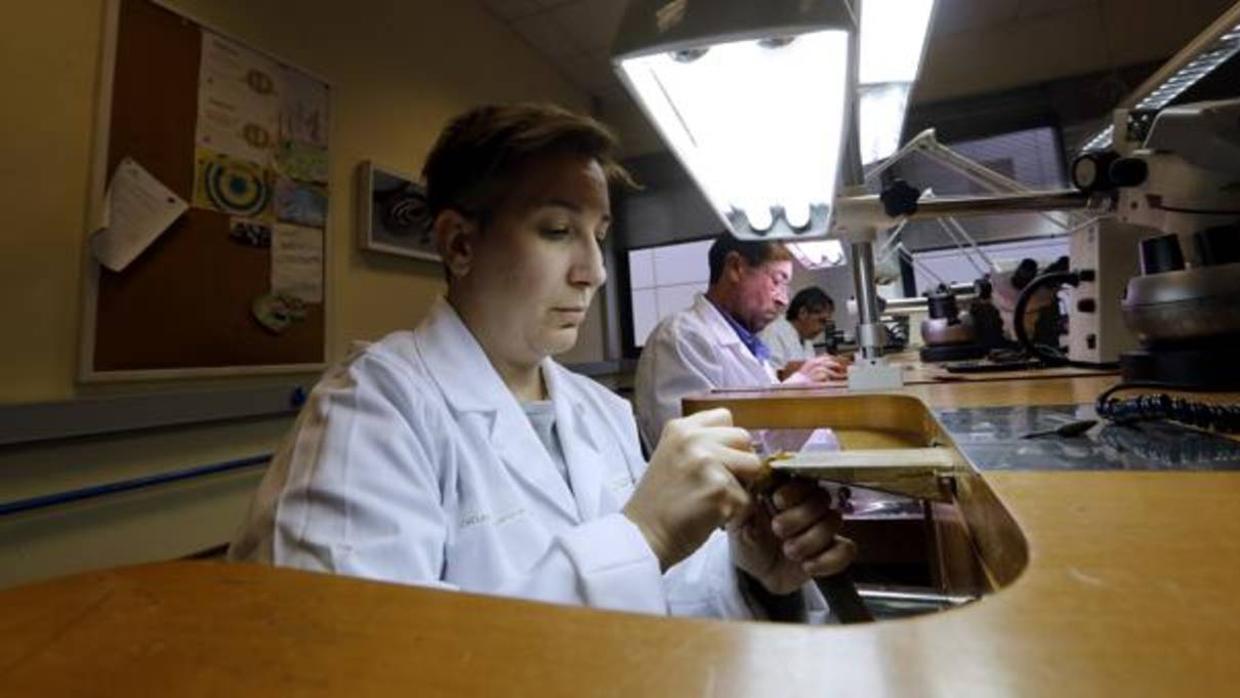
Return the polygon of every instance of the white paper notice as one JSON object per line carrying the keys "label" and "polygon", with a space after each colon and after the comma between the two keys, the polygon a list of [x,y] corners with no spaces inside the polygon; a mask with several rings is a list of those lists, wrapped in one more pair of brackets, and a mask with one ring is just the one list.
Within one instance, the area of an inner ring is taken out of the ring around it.
{"label": "white paper notice", "polygon": [[213,151],[267,166],[278,136],[279,120],[279,82],[281,73],[276,62],[225,38],[204,30],[201,50],[196,144]]}
{"label": "white paper notice", "polygon": [[282,66],[280,76],[280,139],[326,148],[328,133],[328,89],[326,85],[296,70]]}
{"label": "white paper notice", "polygon": [[121,161],[108,186],[104,206],[102,228],[93,235],[91,242],[92,251],[102,265],[113,271],[119,272],[127,266],[181,215],[187,210],[188,204],[132,159],[126,158]]}
{"label": "white paper notice", "polygon": [[307,303],[321,303],[323,296],[323,244],[324,232],[320,229],[277,223],[273,228],[271,247],[271,287],[273,293],[280,293],[297,298]]}

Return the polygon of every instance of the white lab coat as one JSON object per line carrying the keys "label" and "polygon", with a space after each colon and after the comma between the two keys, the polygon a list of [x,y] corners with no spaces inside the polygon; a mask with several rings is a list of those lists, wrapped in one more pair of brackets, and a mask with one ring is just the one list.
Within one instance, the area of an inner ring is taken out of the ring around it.
{"label": "white lab coat", "polygon": [[815,356],[813,344],[810,340],[802,340],[798,331],[785,317],[781,316],[772,321],[760,334],[761,338],[770,350],[771,354],[770,362],[776,369],[783,369],[791,361],[804,361]]}
{"label": "white lab coat", "polygon": [[666,422],[682,415],[681,401],[686,395],[707,393],[714,389],[765,387],[777,383],[775,371],[768,362],[760,361],[752,354],[717,308],[703,294],[697,294],[692,306],[661,320],[646,340],[638,365],[635,382],[635,404],[639,426],[648,447],[653,450]]}
{"label": "white lab coat", "polygon": [[[326,373],[309,398],[290,437],[274,459],[258,491],[247,520],[230,550],[230,558],[399,582],[654,614],[752,617],[737,585],[726,534],[716,532],[700,550],[664,575],[642,534],[620,511],[645,469],[629,404],[589,379],[573,374],[548,358],[542,365],[571,482],[571,490],[521,408],[456,312],[442,298],[415,332],[397,332],[357,352]],[[822,617],[821,597],[810,596],[812,615]]]}

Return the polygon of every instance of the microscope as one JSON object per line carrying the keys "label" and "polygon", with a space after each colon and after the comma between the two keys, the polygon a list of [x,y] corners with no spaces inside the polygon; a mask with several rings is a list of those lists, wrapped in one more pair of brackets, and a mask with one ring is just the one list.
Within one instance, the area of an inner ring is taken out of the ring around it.
{"label": "microscope", "polygon": [[[1118,356],[1125,381],[1150,381],[1183,387],[1240,389],[1240,200],[1240,98],[1167,107],[1152,118],[1121,114],[1130,133],[1137,132],[1140,145],[1124,154],[1110,150],[1082,154],[1073,165],[1073,182],[1086,193],[1109,195],[1114,203],[1114,220],[1143,232],[1136,251],[1139,262],[1138,274],[1126,282],[1120,299],[1092,296],[1079,285],[1069,311],[1083,318],[1099,317],[1118,300],[1124,322],[1141,346]],[[1074,258],[1073,267],[1095,281],[1107,272],[1105,254],[1096,260],[1100,269],[1084,270]],[[1081,340],[1091,335],[1087,330],[1078,333]],[[1102,320],[1094,328],[1101,333]]]}

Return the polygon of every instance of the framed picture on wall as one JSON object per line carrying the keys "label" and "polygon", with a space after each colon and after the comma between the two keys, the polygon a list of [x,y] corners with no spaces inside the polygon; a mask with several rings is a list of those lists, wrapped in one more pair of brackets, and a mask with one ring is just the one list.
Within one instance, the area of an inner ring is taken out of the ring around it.
{"label": "framed picture on wall", "polygon": [[358,167],[358,225],[359,245],[363,250],[436,261],[441,260],[435,248],[429,212],[425,196],[425,187],[410,174],[378,165],[371,161],[364,161]]}

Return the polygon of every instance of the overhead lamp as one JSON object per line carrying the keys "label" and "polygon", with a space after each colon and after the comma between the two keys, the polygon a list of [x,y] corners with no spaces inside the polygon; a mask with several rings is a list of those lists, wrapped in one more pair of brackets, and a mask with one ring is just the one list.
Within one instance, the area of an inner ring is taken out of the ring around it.
{"label": "overhead lamp", "polygon": [[819,0],[706,1],[700,0],[633,0],[622,22],[613,52],[613,63],[622,81],[732,233],[743,238],[779,239],[826,235],[830,224],[850,100],[850,38],[857,31],[853,13],[844,2]]}
{"label": "overhead lamp", "polygon": [[787,239],[825,236],[831,229],[842,157],[848,151],[848,129],[857,109],[863,163],[887,157],[897,148],[912,85],[921,62],[934,0],[713,0],[633,0],[624,16],[612,53],[618,76],[732,233],[742,238]]}
{"label": "overhead lamp", "polygon": [[860,57],[858,76],[858,96],[860,153],[863,166],[886,159],[898,150],[906,112],[913,84],[917,77],[924,53],[931,19],[935,5],[934,0],[862,0],[861,11]]}

